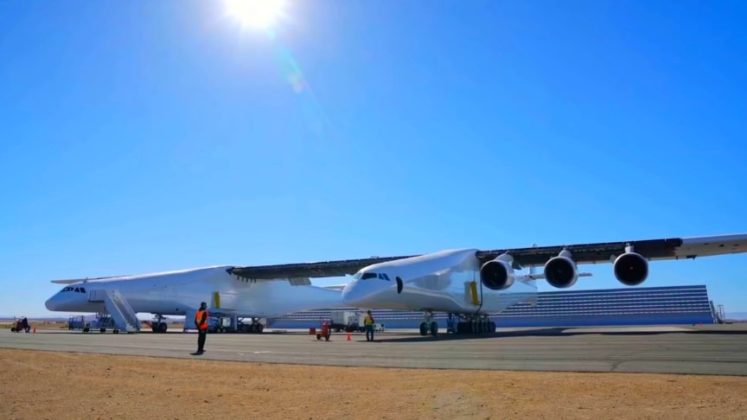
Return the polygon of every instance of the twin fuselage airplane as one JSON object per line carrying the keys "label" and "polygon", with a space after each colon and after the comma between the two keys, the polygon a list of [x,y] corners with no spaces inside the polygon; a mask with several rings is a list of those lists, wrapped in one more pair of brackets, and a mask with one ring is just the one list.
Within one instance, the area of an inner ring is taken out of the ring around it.
{"label": "twin fuselage airplane", "polygon": [[[151,313],[159,315],[186,315],[188,325],[201,300],[209,303],[213,311],[248,318],[273,318],[301,310],[348,307],[423,311],[421,334],[436,334],[439,328],[432,318],[434,311],[454,314],[459,321],[458,331],[468,333],[494,331],[495,327],[486,314],[501,311],[512,305],[536,299],[536,280],[544,279],[557,289],[573,286],[581,274],[578,270],[578,264],[612,263],[615,277],[623,284],[633,286],[640,284],[648,277],[648,261],[671,259],[692,259],[698,257],[747,252],[747,234],[705,237],[662,239],[493,250],[459,249],[414,256],[363,259],[248,267],[221,266],[153,274],[53,281],[66,286],[45,303],[50,311],[110,313],[123,324],[129,319],[135,324],[134,313]],[[353,274],[352,278],[341,290],[312,286],[310,278],[337,277]],[[541,274],[521,272],[543,266]]]}

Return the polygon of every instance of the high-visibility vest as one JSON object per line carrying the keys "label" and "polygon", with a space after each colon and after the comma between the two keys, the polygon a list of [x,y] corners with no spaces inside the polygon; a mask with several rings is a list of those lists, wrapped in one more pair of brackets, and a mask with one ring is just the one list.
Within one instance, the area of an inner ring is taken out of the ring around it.
{"label": "high-visibility vest", "polygon": [[[208,324],[207,320],[209,315],[207,310],[198,310],[195,315],[195,323],[198,329],[201,330],[207,330],[208,326]],[[203,320],[203,314],[204,316],[204,323]]]}
{"label": "high-visibility vest", "polygon": [[374,320],[373,317],[367,314],[364,319],[364,325],[368,326],[374,324]]}

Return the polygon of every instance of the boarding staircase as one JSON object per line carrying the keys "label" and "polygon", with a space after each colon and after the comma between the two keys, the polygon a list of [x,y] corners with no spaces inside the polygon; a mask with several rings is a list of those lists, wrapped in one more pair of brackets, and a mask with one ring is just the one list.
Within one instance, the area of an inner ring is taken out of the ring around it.
{"label": "boarding staircase", "polygon": [[130,333],[139,332],[140,328],[140,322],[137,317],[135,312],[127,301],[118,290],[92,290],[88,300],[95,302],[104,302],[107,311],[111,316],[117,329]]}

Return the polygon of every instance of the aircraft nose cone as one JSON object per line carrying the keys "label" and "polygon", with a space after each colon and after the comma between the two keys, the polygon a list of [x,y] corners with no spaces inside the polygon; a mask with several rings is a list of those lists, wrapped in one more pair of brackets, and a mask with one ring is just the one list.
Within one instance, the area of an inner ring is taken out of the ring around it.
{"label": "aircraft nose cone", "polygon": [[386,290],[388,283],[380,280],[370,280],[358,281],[348,284],[343,290],[342,297],[344,305],[355,307],[374,307],[379,303],[379,299]]}
{"label": "aircraft nose cone", "polygon": [[51,311],[54,311],[58,310],[59,305],[55,295],[48,299],[45,303],[46,308]]}

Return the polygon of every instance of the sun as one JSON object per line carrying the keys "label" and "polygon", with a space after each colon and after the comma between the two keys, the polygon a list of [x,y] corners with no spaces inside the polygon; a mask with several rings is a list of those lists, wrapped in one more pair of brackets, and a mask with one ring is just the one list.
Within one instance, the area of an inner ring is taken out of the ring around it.
{"label": "sun", "polygon": [[269,30],[273,29],[278,20],[284,16],[286,0],[224,0],[227,14],[238,21],[242,26],[254,28],[260,30]]}

